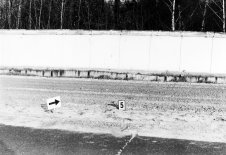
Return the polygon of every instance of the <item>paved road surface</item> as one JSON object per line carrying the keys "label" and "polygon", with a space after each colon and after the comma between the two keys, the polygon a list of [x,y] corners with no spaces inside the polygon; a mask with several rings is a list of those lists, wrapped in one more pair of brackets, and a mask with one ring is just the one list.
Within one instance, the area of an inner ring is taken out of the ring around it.
{"label": "paved road surface", "polygon": [[[80,154],[85,155],[116,155],[124,145],[128,142],[131,137],[129,136],[122,138],[117,138],[110,135],[100,135],[79,133],[56,130],[47,130],[35,129],[20,127],[16,127],[0,125],[0,154],[9,155],[19,154],[28,155],[34,154],[37,155],[42,155],[46,154],[51,155],[76,155]],[[135,137],[124,149],[121,154],[137,155],[156,154],[170,154],[174,155],[185,154],[193,154],[214,155],[226,154],[226,144],[218,143],[212,143],[192,141],[182,140],[168,139],[140,137]]]}

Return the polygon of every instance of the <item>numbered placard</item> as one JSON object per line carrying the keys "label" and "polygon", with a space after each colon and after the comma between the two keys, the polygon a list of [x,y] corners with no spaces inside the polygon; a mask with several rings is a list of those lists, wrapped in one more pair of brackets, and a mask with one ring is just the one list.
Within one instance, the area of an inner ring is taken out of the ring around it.
{"label": "numbered placard", "polygon": [[121,100],[118,101],[119,110],[125,111],[126,110],[126,106],[125,101]]}

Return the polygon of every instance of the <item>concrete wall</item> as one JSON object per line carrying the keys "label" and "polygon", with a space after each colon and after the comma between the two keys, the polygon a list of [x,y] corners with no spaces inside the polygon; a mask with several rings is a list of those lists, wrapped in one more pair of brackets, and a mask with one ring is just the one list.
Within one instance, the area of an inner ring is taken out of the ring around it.
{"label": "concrete wall", "polygon": [[[21,30],[19,31],[0,31],[0,66],[16,67],[20,66],[33,67],[79,68],[102,68],[107,69],[161,71],[179,71],[194,72],[217,73],[226,74],[226,35],[224,34],[207,33],[175,32],[138,32],[134,31],[130,32],[106,31],[29,31]],[[70,76],[71,72],[67,74]]]}

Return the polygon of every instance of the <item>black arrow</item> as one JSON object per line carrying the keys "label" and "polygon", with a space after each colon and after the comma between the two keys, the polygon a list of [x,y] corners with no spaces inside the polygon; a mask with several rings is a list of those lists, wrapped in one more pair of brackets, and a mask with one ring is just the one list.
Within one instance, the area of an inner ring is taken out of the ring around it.
{"label": "black arrow", "polygon": [[55,99],[55,101],[48,104],[51,105],[56,104],[56,105],[61,101],[59,101]]}

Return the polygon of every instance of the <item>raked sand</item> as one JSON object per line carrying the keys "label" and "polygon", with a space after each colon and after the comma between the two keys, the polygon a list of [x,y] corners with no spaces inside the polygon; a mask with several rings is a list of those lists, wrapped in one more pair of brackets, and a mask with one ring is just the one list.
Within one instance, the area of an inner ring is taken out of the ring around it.
{"label": "raked sand", "polygon": [[[106,134],[111,134],[118,137],[122,137],[128,135],[135,135],[153,137],[184,139],[201,141],[220,142],[226,143],[226,120],[225,85],[218,85],[198,84],[194,85],[184,84],[171,84],[151,83],[133,82],[89,80],[59,79],[53,79],[26,77],[0,76],[0,123],[8,125],[47,129],[58,129],[67,130],[75,132],[84,132]],[[48,97],[58,96],[61,95],[62,103],[62,107],[57,109],[52,112],[45,110],[42,105]],[[118,103],[118,99],[124,99],[126,102],[126,111],[119,111],[114,105]],[[206,90],[210,92],[205,94]]]}

